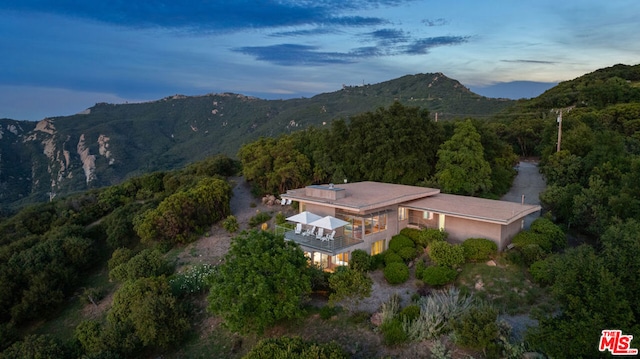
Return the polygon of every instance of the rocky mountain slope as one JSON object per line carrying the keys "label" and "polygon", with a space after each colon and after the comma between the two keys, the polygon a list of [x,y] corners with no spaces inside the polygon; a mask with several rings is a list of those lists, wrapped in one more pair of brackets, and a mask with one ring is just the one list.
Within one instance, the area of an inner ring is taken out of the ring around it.
{"label": "rocky mountain slope", "polygon": [[442,120],[463,117],[488,117],[513,104],[511,100],[486,98],[473,93],[457,81],[440,73],[412,75],[373,85],[347,86],[336,92],[320,94],[314,97],[285,100],[266,100],[230,93],[189,96],[176,95],[151,102],[119,105],[100,103],[78,114],[71,116],[47,118],[37,123],[0,119],[0,207],[45,200],[64,194],[117,183],[128,177],[156,170],[172,169],[217,153],[234,157],[242,144],[264,136],[273,136],[314,126],[323,126],[338,118],[344,118],[399,101],[407,105],[425,108]]}

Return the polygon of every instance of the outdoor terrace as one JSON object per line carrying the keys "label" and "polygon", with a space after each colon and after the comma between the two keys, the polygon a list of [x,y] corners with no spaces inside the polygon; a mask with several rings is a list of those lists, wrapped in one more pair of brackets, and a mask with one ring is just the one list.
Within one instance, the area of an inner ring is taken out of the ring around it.
{"label": "outdoor terrace", "polygon": [[[285,240],[293,241],[301,246],[306,251],[317,251],[332,255],[333,256],[345,252],[350,247],[363,242],[362,240],[342,235],[336,234],[333,240],[327,240],[323,241],[313,236],[308,236],[300,234],[296,234],[294,229],[292,229],[282,226],[275,226],[275,233],[278,235],[284,235]],[[325,229],[325,234],[329,234],[331,231],[327,233]]]}

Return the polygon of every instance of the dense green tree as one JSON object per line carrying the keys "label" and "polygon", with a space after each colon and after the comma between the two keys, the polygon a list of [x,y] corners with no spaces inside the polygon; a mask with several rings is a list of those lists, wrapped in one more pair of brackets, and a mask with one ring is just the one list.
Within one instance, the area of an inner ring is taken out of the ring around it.
{"label": "dense green tree", "polygon": [[487,305],[482,305],[469,308],[467,311],[451,321],[451,326],[453,330],[456,343],[464,347],[485,351],[489,348],[492,348],[499,334],[499,329],[497,322],[498,311]]}
{"label": "dense green tree", "polygon": [[58,340],[51,336],[47,335],[28,335],[21,341],[15,343],[7,349],[0,353],[0,359],[53,359],[66,358],[70,354]]}
{"label": "dense green tree", "polygon": [[560,312],[540,317],[539,327],[530,329],[527,339],[536,348],[555,358],[598,357],[597,346],[603,328],[617,328],[629,332],[633,322],[632,306],[625,294],[625,285],[619,276],[607,269],[603,258],[596,255],[592,247],[584,245],[567,250],[560,260],[553,258],[552,277],[553,278],[552,293],[560,305]]}
{"label": "dense green tree", "polygon": [[307,259],[302,251],[295,243],[286,241],[281,237],[262,231],[250,231],[233,238],[229,251],[225,256],[224,262],[211,277],[211,289],[208,298],[210,312],[223,316],[226,327],[235,332],[260,332],[280,320],[298,318],[303,315],[302,304],[311,290],[310,274]]}
{"label": "dense green tree", "polygon": [[[154,277],[164,275],[170,275],[173,271],[173,266],[166,260],[161,252],[157,250],[145,249],[124,262],[117,265],[109,271],[109,279],[119,281],[134,280],[143,277]],[[109,264],[114,264],[116,258],[112,257]]]}
{"label": "dense green tree", "polygon": [[472,122],[468,120],[456,124],[454,135],[439,148],[438,153],[438,158],[436,178],[443,191],[449,193],[471,195],[481,192],[488,192],[491,188],[491,169],[490,165],[484,158],[484,151],[481,143],[481,139]]}

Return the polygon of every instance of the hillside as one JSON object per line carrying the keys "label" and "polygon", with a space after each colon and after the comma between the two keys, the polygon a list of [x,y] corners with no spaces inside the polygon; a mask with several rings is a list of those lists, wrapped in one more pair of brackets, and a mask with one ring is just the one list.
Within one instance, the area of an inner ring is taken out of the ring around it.
{"label": "hillside", "polygon": [[175,95],[151,102],[119,105],[100,103],[77,115],[48,118],[37,123],[0,119],[0,208],[16,207],[24,203],[39,202],[64,194],[117,183],[129,177],[158,170],[173,169],[214,154],[221,153],[234,157],[241,145],[261,137],[269,137],[314,126],[322,126],[337,118],[343,118],[389,105],[394,101],[427,109],[433,114],[437,112],[440,119],[467,117],[483,118],[488,117],[511,105],[514,101],[486,98],[473,93],[457,81],[438,73],[411,75],[374,85],[346,86],[341,90],[312,97],[287,100],[266,100],[229,93],[188,96]]}

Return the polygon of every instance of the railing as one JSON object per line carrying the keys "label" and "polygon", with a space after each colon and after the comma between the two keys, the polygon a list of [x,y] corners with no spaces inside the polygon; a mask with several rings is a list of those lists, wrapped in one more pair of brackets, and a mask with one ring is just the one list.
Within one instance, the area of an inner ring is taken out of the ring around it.
{"label": "railing", "polygon": [[315,235],[310,235],[296,234],[293,229],[277,225],[274,230],[276,235],[283,235],[286,241],[287,240],[293,241],[306,248],[325,252],[335,255],[344,252],[346,248],[363,242],[363,241],[349,236],[339,235],[335,235],[333,240],[326,240],[317,239]]}

